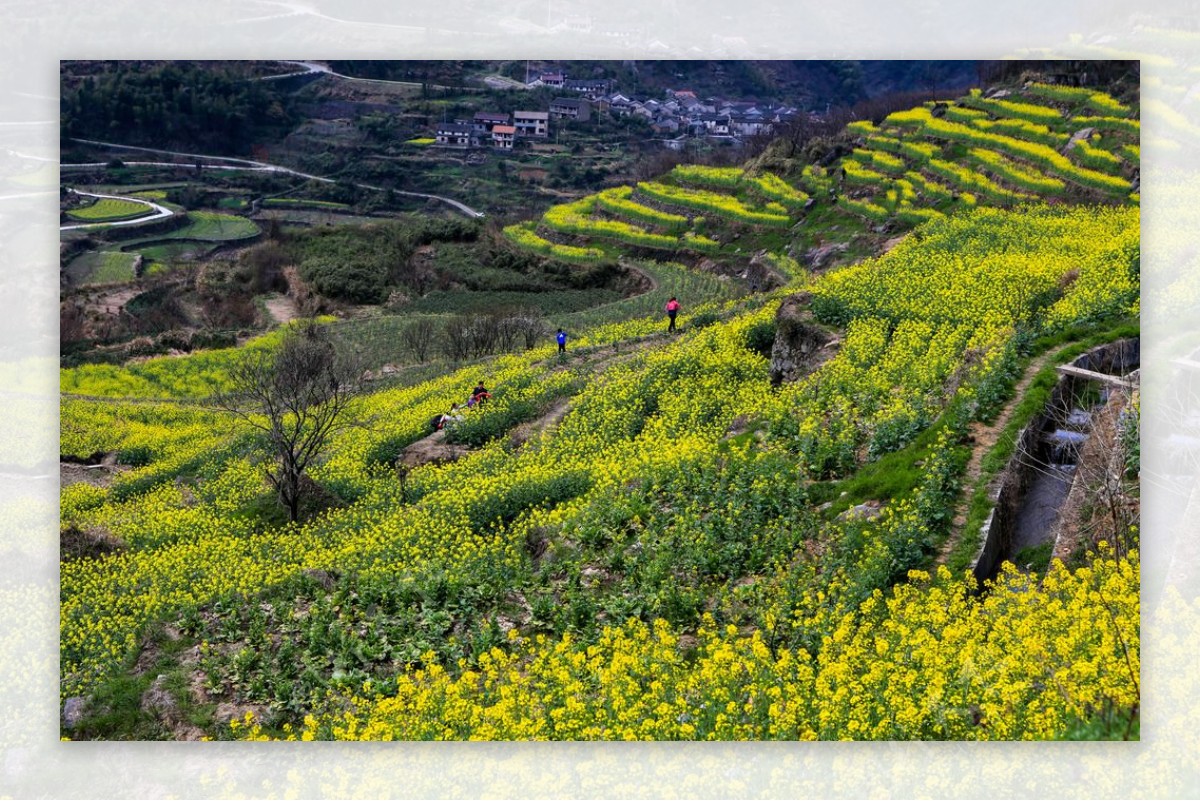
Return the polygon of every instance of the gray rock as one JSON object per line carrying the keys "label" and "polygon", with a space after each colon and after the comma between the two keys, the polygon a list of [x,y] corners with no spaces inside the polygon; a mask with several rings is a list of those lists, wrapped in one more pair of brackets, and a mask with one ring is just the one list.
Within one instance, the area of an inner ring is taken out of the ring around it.
{"label": "gray rock", "polygon": [[159,674],[142,696],[140,706],[143,711],[152,714],[169,723],[177,721],[179,716],[178,704],[174,696],[166,686],[167,675]]}
{"label": "gray rock", "polygon": [[773,384],[795,381],[810,373],[831,356],[836,339],[834,335],[813,322],[810,309],[811,295],[807,293],[800,293],[787,298],[782,302],[776,315],[776,334],[770,357],[770,377]]}
{"label": "gray rock", "polygon": [[1095,134],[1096,130],[1094,127],[1086,127],[1074,133],[1064,148],[1064,153],[1073,150],[1079,141],[1087,141]]}
{"label": "gray rock", "polygon": [[78,726],[87,713],[87,701],[82,697],[78,696],[74,696],[66,699],[63,705],[62,716],[62,724],[67,729],[72,729]]}
{"label": "gray rock", "polygon": [[827,244],[812,248],[802,254],[802,260],[806,265],[816,269],[823,267],[828,260],[835,255],[846,252],[849,248],[849,244],[845,242]]}
{"label": "gray rock", "polygon": [[860,519],[871,520],[879,517],[882,513],[882,503],[877,500],[869,500],[861,504],[855,506],[839,515],[837,520],[842,521],[854,519]]}

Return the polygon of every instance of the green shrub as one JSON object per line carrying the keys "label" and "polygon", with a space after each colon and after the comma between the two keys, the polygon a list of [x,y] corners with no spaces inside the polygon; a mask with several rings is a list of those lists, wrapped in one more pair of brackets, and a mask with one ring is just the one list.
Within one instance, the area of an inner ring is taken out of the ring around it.
{"label": "green shrub", "polygon": [[764,320],[748,328],[746,332],[746,348],[759,354],[765,358],[769,358],[774,345],[777,327],[774,320]]}
{"label": "green shrub", "polygon": [[384,302],[388,295],[386,275],[366,261],[347,261],[339,262],[322,259],[309,259],[300,264],[300,276],[323,296],[356,303],[376,304]]}

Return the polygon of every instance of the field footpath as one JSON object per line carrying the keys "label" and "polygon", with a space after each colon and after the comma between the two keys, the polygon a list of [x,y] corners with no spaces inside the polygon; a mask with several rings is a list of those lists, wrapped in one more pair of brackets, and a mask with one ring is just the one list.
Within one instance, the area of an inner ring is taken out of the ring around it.
{"label": "field footpath", "polygon": [[990,423],[972,422],[969,427],[969,434],[973,441],[972,451],[964,471],[958,500],[955,507],[950,533],[939,552],[934,564],[944,565],[964,534],[968,509],[974,494],[974,485],[980,476],[982,459],[996,444],[1029,386],[1040,371],[1071,343],[1067,343],[1053,348],[1034,359],[1028,364],[1022,377],[1014,387],[1012,396],[994,420]]}

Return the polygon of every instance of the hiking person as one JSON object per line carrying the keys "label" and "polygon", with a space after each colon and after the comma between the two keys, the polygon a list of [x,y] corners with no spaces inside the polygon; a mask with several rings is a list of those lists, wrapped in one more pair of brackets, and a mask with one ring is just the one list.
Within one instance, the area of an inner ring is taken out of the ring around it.
{"label": "hiking person", "polygon": [[435,430],[442,430],[453,424],[463,420],[458,403],[452,403],[450,409],[447,413],[440,415],[435,426]]}
{"label": "hiking person", "polygon": [[677,301],[676,297],[672,296],[667,303],[665,308],[669,321],[668,332],[672,332],[676,330],[676,319],[680,306],[679,302]]}
{"label": "hiking person", "polygon": [[468,409],[485,401],[490,398],[490,394],[485,387],[484,382],[481,380],[473,390],[470,398],[467,403]]}
{"label": "hiking person", "polygon": [[565,353],[565,347],[567,339],[567,335],[562,328],[558,328],[556,335],[556,339],[558,346],[558,353]]}

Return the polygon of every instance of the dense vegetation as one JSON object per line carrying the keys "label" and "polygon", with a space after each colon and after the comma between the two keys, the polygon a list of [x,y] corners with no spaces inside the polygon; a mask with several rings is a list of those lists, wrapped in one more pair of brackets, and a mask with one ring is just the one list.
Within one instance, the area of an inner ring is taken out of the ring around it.
{"label": "dense vegetation", "polygon": [[196,152],[248,156],[253,145],[283,136],[298,121],[289,114],[287,97],[273,90],[270,82],[253,80],[254,74],[242,65],[225,66],[187,62],[120,62],[70,62],[64,79],[60,105],[60,128],[63,138],[75,137],[162,148],[177,148]]}

